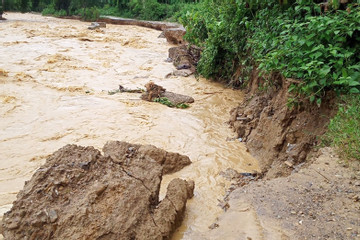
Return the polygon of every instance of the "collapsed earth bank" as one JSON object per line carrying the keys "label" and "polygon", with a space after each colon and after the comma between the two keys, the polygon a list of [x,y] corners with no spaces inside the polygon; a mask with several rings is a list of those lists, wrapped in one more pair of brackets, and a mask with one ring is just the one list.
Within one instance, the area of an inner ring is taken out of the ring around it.
{"label": "collapsed earth bank", "polygon": [[19,192],[11,210],[4,215],[3,222],[3,234],[6,239],[169,239],[174,230],[181,224],[184,214],[187,200],[193,196],[194,182],[177,179],[172,180],[168,186],[165,198],[160,201],[159,194],[162,175],[175,172],[192,163],[188,157],[175,153],[170,153],[150,145],[137,145],[124,142],[108,142],[103,148],[104,155],[92,147],[83,147],[75,145],[67,145],[54,153],[47,159],[45,164],[34,174],[30,181],[26,182],[23,190]]}
{"label": "collapsed earth bank", "polygon": [[321,107],[311,103],[307,100],[300,100],[289,106],[289,100],[292,96],[289,92],[289,87],[294,80],[285,78],[279,74],[272,74],[268,77],[271,81],[266,81],[263,77],[259,77],[259,71],[254,69],[251,74],[245,101],[236,108],[231,111],[230,125],[237,134],[238,139],[245,143],[251,154],[258,159],[261,170],[267,179],[289,175],[294,168],[305,161],[313,146],[318,145],[319,137],[325,133],[329,122],[331,118],[336,112],[335,97],[330,92],[324,98]]}

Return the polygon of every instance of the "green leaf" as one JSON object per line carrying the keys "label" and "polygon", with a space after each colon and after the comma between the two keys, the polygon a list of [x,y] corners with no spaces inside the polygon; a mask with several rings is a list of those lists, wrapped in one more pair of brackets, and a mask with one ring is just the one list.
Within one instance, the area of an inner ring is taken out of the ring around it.
{"label": "green leaf", "polygon": [[316,101],[316,102],[318,106],[319,108],[320,106],[322,101],[321,98],[318,98]]}
{"label": "green leaf", "polygon": [[350,89],[350,93],[355,94],[356,94],[360,93],[359,89],[353,87],[353,88]]}
{"label": "green leaf", "polygon": [[360,82],[352,80],[349,82],[349,86],[352,87],[359,86],[360,84]]}
{"label": "green leaf", "polygon": [[314,94],[312,97],[311,95],[309,99],[311,103],[314,102],[315,98]]}
{"label": "green leaf", "polygon": [[360,64],[356,64],[358,65],[353,65],[347,68],[352,69],[356,69],[360,70]]}
{"label": "green leaf", "polygon": [[348,78],[348,74],[346,69],[344,68],[342,68],[342,77],[346,78],[347,76]]}
{"label": "green leaf", "polygon": [[322,76],[326,76],[331,70],[331,67],[327,66],[325,66],[319,71]]}
{"label": "green leaf", "polygon": [[288,90],[288,92],[292,92],[296,87],[296,85],[295,84],[291,84]]}

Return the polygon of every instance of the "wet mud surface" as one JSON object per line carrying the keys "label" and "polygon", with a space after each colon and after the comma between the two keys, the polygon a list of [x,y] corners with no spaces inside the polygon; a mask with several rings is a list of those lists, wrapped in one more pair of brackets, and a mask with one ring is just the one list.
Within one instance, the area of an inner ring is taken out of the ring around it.
{"label": "wet mud surface", "polygon": [[333,149],[323,148],[314,154],[312,161],[309,165],[302,168],[294,169],[290,176],[266,180],[254,181],[243,187],[235,190],[231,193],[227,200],[229,207],[226,213],[220,216],[214,224],[215,228],[204,234],[190,234],[189,239],[211,240],[227,239],[286,240],[341,239],[356,240],[360,239],[360,173],[359,162],[346,162],[338,158]]}
{"label": "wet mud surface", "polygon": [[[166,186],[173,178],[194,179],[196,186],[193,199],[188,201],[184,222],[173,239],[182,239],[187,231],[205,232],[223,210],[218,205],[230,183],[218,173],[232,167],[239,172],[251,172],[259,169],[256,160],[247,153],[243,144],[236,140],[226,141],[236,136],[226,123],[229,117],[229,111],[243,99],[242,93],[202,79],[166,76],[175,70],[173,64],[165,61],[168,56],[168,49],[174,46],[167,43],[165,39],[159,37],[159,31],[134,26],[117,26],[108,24],[106,29],[92,31],[87,29],[89,24],[75,20],[58,19],[30,14],[9,13],[4,16],[9,20],[0,22],[0,81],[1,85],[0,94],[0,153],[0,216],[10,208],[19,190],[51,153],[67,144],[94,146],[99,150],[108,140],[118,140],[141,144],[152,144],[167,151],[176,152],[189,156],[193,163],[178,172],[164,177],[162,186]],[[160,104],[142,101],[139,94],[127,93],[107,94],[121,85],[131,89],[142,87],[150,80],[172,92],[191,96],[196,100],[189,109],[173,109]],[[160,198],[165,196],[166,189],[162,187],[160,191]]]}

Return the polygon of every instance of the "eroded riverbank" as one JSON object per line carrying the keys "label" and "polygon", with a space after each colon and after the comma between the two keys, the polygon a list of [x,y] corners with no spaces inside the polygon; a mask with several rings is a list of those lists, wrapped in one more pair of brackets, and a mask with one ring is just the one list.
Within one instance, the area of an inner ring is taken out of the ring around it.
{"label": "eroded riverbank", "polygon": [[[164,61],[167,57],[170,46],[164,38],[158,38],[159,31],[133,26],[122,26],[108,25],[105,30],[89,31],[86,23],[75,20],[58,19],[29,14],[8,13],[5,17],[9,20],[0,22],[0,56],[0,81],[2,85],[0,92],[0,111],[2,118],[0,125],[0,150],[2,154],[0,161],[0,215],[7,211],[24,183],[52,152],[69,143],[100,148],[109,140],[120,140],[142,144],[151,144],[164,149],[189,156],[193,163],[179,172],[165,177],[163,181],[164,187],[175,177],[196,180],[195,197],[188,203],[185,220],[179,231],[173,237],[180,240],[184,233],[192,231],[198,232],[207,231],[208,227],[223,210],[217,205],[229,183],[218,174],[230,167],[240,172],[250,172],[259,169],[256,160],[249,155],[241,142],[225,140],[235,136],[225,123],[229,118],[229,111],[242,101],[242,93],[202,79],[177,77],[165,78],[174,68],[172,64]],[[188,110],[172,109],[159,104],[141,101],[138,94],[125,93],[109,95],[107,91],[116,89],[119,84],[131,88],[143,87],[150,79],[168,90],[194,97],[195,102]]]}

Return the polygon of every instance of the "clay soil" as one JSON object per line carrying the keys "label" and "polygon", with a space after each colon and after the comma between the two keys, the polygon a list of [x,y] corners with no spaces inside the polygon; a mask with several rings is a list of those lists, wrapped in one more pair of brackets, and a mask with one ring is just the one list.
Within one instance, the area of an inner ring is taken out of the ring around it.
{"label": "clay soil", "polygon": [[313,147],[319,143],[319,137],[326,132],[327,126],[331,118],[336,112],[336,105],[333,94],[329,93],[323,102],[320,107],[314,104],[310,104],[308,100],[300,98],[296,104],[289,105],[288,99],[290,97],[288,89],[292,82],[292,79],[286,79],[279,75],[275,74],[268,76],[271,80],[271,84],[258,76],[258,71],[254,70],[252,74],[251,80],[246,100],[239,106],[232,110],[230,124],[237,134],[239,139],[244,142],[252,155],[256,157],[259,161],[261,172],[265,177],[269,179],[290,174],[293,167],[305,162],[308,154]]}

